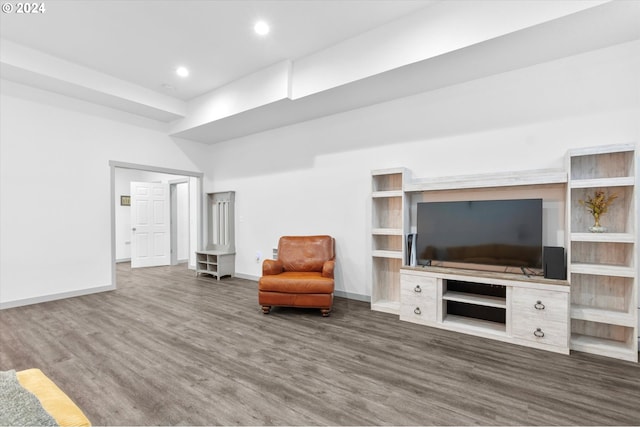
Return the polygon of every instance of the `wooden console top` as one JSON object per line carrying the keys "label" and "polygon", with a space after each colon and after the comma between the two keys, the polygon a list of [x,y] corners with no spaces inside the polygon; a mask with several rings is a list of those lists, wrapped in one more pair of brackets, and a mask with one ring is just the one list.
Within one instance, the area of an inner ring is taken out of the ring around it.
{"label": "wooden console top", "polygon": [[469,279],[478,278],[495,279],[513,281],[517,281],[529,283],[570,286],[570,282],[566,280],[548,279],[541,276],[533,275],[527,276],[521,273],[509,272],[502,272],[461,268],[431,266],[416,266],[418,267],[403,266],[400,270],[406,270],[426,272],[437,274],[463,276],[471,278]]}

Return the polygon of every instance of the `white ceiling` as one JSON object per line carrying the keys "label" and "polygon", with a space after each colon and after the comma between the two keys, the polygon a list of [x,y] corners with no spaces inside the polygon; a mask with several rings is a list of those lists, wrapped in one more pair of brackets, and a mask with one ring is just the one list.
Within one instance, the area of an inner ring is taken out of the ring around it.
{"label": "white ceiling", "polygon": [[[430,5],[434,0],[315,0],[115,0],[46,0],[44,14],[1,13],[0,18],[0,34],[2,38],[178,99],[187,100],[286,59],[294,60],[328,47]],[[271,24],[271,34],[260,38],[253,31],[253,25],[260,18]],[[188,66],[192,75],[185,79],[176,76],[175,69],[180,65]]]}
{"label": "white ceiling", "polygon": [[[44,14],[0,13],[0,78],[8,81],[45,90],[166,123],[169,134],[210,144],[402,97],[633,40],[640,40],[640,0],[455,0],[46,0]],[[268,21],[273,29],[267,37],[258,37],[251,28],[259,18]],[[179,64],[190,68],[191,75],[183,80],[174,73]],[[2,86],[3,93],[12,91],[10,83]]]}

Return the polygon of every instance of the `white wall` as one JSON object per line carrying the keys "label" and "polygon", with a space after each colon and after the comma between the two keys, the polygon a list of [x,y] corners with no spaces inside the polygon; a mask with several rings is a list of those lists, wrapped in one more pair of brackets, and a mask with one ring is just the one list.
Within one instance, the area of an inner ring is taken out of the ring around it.
{"label": "white wall", "polygon": [[335,236],[337,251],[336,287],[339,292],[356,295],[370,296],[370,170],[402,166],[412,169],[415,178],[563,167],[566,150],[571,147],[639,141],[640,133],[640,42],[633,42],[493,76],[450,87],[213,145],[210,150],[205,191],[236,190],[236,272],[247,277],[260,277],[262,265],[255,260],[256,250],[269,255],[280,235],[325,233]]}
{"label": "white wall", "polygon": [[110,160],[206,173],[205,192],[236,190],[236,272],[247,277],[258,278],[261,264],[254,259],[257,250],[268,256],[282,234],[326,233],[337,237],[337,289],[347,294],[370,296],[370,170],[406,165],[418,177],[425,177],[562,167],[564,154],[571,147],[636,141],[640,140],[640,42],[634,42],[480,79],[450,87],[209,146],[167,137],[167,128],[138,117],[3,81],[0,99],[0,308],[50,298],[112,288],[110,241]]}
{"label": "white wall", "polygon": [[0,190],[0,307],[6,307],[56,297],[85,293],[112,287],[111,266],[111,235],[110,160],[195,172],[203,170],[202,160],[206,147],[200,144],[168,138],[166,128],[145,119],[53,94],[2,81],[0,101],[0,157],[1,173]]}

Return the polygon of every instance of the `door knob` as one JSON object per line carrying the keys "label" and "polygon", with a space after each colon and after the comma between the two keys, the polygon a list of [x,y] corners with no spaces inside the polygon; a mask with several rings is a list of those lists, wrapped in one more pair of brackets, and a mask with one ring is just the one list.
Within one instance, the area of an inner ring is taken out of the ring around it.
{"label": "door knob", "polygon": [[133,226],[132,231],[134,231],[135,233],[136,229],[135,226],[134,228]]}

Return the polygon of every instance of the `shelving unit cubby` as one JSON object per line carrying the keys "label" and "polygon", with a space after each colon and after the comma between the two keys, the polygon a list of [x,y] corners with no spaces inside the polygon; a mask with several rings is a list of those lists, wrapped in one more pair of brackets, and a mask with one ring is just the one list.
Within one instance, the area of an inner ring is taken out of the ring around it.
{"label": "shelving unit cubby", "polygon": [[[638,362],[638,251],[637,247],[638,221],[636,176],[638,170],[636,144],[621,144],[571,150],[567,157],[569,179],[567,196],[570,234],[569,259],[569,274],[571,285],[571,349]],[[590,233],[588,228],[593,224],[593,218],[580,202],[598,190],[618,196],[607,212],[601,219],[601,224],[608,229],[603,233]]]}

